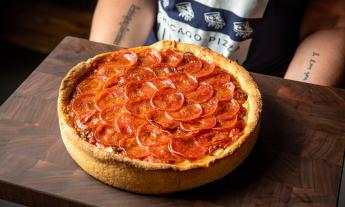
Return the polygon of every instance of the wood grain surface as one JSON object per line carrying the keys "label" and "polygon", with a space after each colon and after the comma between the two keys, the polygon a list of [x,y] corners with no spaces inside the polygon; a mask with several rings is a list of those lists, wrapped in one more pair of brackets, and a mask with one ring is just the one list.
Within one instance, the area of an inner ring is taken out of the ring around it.
{"label": "wood grain surface", "polygon": [[63,145],[59,132],[56,108],[58,90],[61,79],[72,66],[99,53],[119,49],[113,46],[100,44],[67,36],[56,48],[0,108],[0,198],[15,201],[22,204],[40,206],[76,206],[83,205],[118,206],[257,206],[336,206],[341,177],[345,144],[345,90],[307,84],[256,74],[252,74],[262,92],[264,105],[262,117],[262,129],[256,146],[250,156],[237,170],[220,180],[192,190],[161,196],[149,196],[130,193],[108,186],[94,179],[81,170],[69,156]]}

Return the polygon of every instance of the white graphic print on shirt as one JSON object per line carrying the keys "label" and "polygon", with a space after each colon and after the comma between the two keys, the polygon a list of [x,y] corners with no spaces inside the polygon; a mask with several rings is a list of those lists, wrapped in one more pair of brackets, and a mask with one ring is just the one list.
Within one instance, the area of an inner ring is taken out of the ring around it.
{"label": "white graphic print on shirt", "polygon": [[194,13],[190,2],[182,2],[177,4],[176,3],[176,7],[179,12],[179,16],[180,16],[186,21],[191,21],[194,17]]}
{"label": "white graphic print on shirt", "polygon": [[169,4],[169,0],[163,0],[162,3],[164,8],[166,8]]}
{"label": "white graphic print on shirt", "polygon": [[233,29],[236,33],[236,37],[237,36],[244,38],[249,37],[250,35],[253,31],[253,29],[249,26],[249,22],[233,22]]}
{"label": "white graphic print on shirt", "polygon": [[251,36],[255,29],[251,24],[251,20],[256,20],[262,18],[268,2],[268,0],[200,0],[188,1],[170,0],[167,5],[163,0],[159,3],[157,19],[158,24],[157,35],[159,40],[167,39],[190,43],[209,47],[211,49],[242,64],[246,60],[252,40]]}
{"label": "white graphic print on shirt", "polygon": [[220,12],[207,12],[209,13],[204,13],[205,20],[208,24],[208,27],[213,27],[217,29],[220,29],[224,27],[225,25],[225,23],[221,16]]}

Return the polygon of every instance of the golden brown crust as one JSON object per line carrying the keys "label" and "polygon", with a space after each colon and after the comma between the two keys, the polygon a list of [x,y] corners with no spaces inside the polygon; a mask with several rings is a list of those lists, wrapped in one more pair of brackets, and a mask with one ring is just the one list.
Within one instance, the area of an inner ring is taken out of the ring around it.
{"label": "golden brown crust", "polygon": [[140,160],[125,158],[114,153],[108,152],[84,141],[79,137],[75,129],[67,124],[68,118],[64,111],[77,84],[79,79],[85,74],[91,70],[91,64],[108,53],[101,54],[79,64],[71,69],[62,82],[60,87],[58,103],[58,111],[61,134],[65,145],[72,158],[89,174],[110,185],[133,192],[155,194],[173,192],[188,189],[205,184],[222,177],[232,171],[247,157],[254,145],[256,140],[259,128],[259,121],[262,105],[261,96],[257,86],[247,71],[236,63],[208,49],[193,45],[171,41],[161,41],[151,46],[139,47],[130,50],[136,51],[152,47],[159,49],[175,49],[182,52],[190,52],[202,59],[209,60],[230,73],[234,76],[241,87],[248,96],[246,108],[248,112],[245,128],[241,137],[232,145],[213,156],[207,156],[201,160],[193,162],[185,162],[177,164],[150,163]]}

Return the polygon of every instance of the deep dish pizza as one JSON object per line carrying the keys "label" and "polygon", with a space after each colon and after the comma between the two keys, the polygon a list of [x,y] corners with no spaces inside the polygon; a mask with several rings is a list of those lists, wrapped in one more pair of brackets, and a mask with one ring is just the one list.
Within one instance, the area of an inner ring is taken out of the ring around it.
{"label": "deep dish pizza", "polygon": [[248,73],[239,65],[205,48],[171,41],[162,41],[151,46],[126,49],[102,54],[83,62],[72,68],[62,82],[60,89],[58,108],[61,133],[67,149],[75,161],[88,173],[106,183],[130,191],[142,193],[165,193],[188,189],[204,184],[224,176],[238,166],[249,153],[255,143],[258,130],[261,107],[261,97],[256,85]]}

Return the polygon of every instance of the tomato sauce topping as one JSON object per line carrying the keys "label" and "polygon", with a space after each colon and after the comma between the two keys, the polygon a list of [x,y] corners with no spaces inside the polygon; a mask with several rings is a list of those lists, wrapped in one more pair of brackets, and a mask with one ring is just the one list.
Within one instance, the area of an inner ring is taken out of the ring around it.
{"label": "tomato sauce topping", "polygon": [[177,163],[187,160],[192,161],[200,159],[207,155],[212,155],[219,149],[224,149],[237,141],[243,132],[247,110],[243,105],[248,97],[240,87],[235,78],[212,62],[198,58],[191,53],[182,53],[172,49],[158,50],[150,48],[141,50],[123,50],[110,53],[92,64],[93,70],[81,80],[77,86],[66,111],[70,119],[70,123],[84,140],[101,148],[112,148],[114,152],[128,158],[161,163]]}

